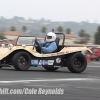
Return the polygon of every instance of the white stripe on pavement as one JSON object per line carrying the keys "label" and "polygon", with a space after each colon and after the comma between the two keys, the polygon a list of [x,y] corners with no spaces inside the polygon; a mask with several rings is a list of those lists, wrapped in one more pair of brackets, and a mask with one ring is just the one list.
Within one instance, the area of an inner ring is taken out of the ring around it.
{"label": "white stripe on pavement", "polygon": [[100,68],[100,66],[93,66],[89,65],[86,67],[95,67],[93,68],[98,67]]}
{"label": "white stripe on pavement", "polygon": [[93,61],[90,63],[95,64],[99,64],[100,66],[100,62],[99,61],[95,62]]}
{"label": "white stripe on pavement", "polygon": [[20,80],[6,81],[0,81],[0,83],[6,83],[4,84],[8,83],[6,84],[11,83],[25,83],[38,82],[45,82],[43,81],[48,82],[55,82],[60,81],[58,82],[67,81],[93,81],[100,80],[100,79],[88,78],[67,78],[65,79],[47,79],[37,80],[39,79],[35,80]]}

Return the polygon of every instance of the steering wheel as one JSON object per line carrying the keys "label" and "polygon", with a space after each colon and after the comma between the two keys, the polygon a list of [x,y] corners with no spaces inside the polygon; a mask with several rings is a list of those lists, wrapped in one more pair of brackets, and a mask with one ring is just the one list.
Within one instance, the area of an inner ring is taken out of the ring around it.
{"label": "steering wheel", "polygon": [[41,47],[39,43],[38,44],[37,39],[35,39],[35,44],[38,45],[39,49],[41,49]]}

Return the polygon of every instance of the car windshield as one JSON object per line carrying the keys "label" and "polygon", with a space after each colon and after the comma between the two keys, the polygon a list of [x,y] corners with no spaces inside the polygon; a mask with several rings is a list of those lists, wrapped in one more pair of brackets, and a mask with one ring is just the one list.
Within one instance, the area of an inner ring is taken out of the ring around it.
{"label": "car windshield", "polygon": [[29,36],[21,36],[23,37],[18,37],[16,45],[34,45],[35,39],[35,37]]}

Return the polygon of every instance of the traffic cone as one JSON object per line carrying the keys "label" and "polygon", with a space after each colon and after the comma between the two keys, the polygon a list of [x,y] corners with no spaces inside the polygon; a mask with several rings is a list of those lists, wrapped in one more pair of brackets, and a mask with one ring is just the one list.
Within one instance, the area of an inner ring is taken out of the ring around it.
{"label": "traffic cone", "polygon": [[86,56],[87,62],[91,62],[91,56],[89,54]]}

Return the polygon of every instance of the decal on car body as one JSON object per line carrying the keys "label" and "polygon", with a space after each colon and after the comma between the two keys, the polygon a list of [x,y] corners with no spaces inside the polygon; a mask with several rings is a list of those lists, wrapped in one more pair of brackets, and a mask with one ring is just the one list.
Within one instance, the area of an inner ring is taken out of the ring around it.
{"label": "decal on car body", "polygon": [[48,60],[48,65],[53,65],[54,61],[55,60]]}
{"label": "decal on car body", "polygon": [[36,59],[32,59],[31,62],[32,67],[33,66],[37,66],[39,62],[40,61]]}
{"label": "decal on car body", "polygon": [[48,65],[48,60],[43,60],[42,64],[44,65]]}
{"label": "decal on car body", "polygon": [[34,66],[35,66],[48,65],[53,65],[54,64],[54,60],[42,60],[32,59],[31,61],[31,65]]}
{"label": "decal on car body", "polygon": [[59,63],[61,62],[61,58],[57,58],[56,61],[56,63],[60,64]]}

